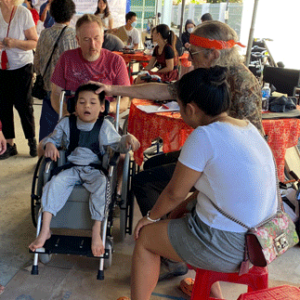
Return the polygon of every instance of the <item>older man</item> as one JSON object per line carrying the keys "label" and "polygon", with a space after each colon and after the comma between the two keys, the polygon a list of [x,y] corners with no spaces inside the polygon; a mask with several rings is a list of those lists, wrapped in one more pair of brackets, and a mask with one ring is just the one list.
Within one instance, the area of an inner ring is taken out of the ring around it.
{"label": "older man", "polygon": [[[52,85],[51,104],[58,113],[59,109],[59,98],[60,94],[63,89],[75,91],[80,84],[90,81],[100,82],[113,85],[130,85],[125,63],[122,57],[102,48],[104,34],[101,19],[94,15],[90,15],[86,14],[79,18],[76,24],[76,36],[79,48],[66,51],[61,56],[57,64],[51,79]],[[128,97],[122,97],[120,110],[123,111],[127,109],[128,103]],[[113,114],[116,113],[116,102],[111,102],[109,112]],[[66,104],[64,107],[64,114],[67,114]],[[113,97],[107,100],[113,101]]]}

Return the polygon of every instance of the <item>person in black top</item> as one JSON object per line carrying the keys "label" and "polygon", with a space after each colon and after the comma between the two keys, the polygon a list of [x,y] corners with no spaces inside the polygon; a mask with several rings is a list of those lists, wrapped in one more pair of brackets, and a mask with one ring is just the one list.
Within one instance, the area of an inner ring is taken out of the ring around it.
{"label": "person in black top", "polygon": [[194,29],[196,25],[195,24],[193,20],[189,19],[186,22],[185,27],[185,31],[182,35],[181,38],[183,46],[188,50],[190,48],[190,44],[189,41],[190,35]]}

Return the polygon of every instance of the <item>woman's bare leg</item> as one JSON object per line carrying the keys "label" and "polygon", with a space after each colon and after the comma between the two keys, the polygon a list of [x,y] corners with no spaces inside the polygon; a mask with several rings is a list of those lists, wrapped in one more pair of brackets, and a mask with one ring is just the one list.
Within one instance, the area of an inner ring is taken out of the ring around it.
{"label": "woman's bare leg", "polygon": [[29,249],[33,251],[42,247],[43,247],[47,239],[49,239],[51,236],[50,225],[52,217],[52,214],[49,212],[45,212],[47,211],[43,212],[42,226],[39,234],[37,238],[29,245]]}
{"label": "woman's bare leg", "polygon": [[157,223],[145,226],[141,231],[139,239],[136,242],[132,260],[131,279],[131,300],[148,300],[157,283],[160,269],[160,257],[162,256],[177,261],[182,261],[173,248],[169,240],[167,232],[167,227],[170,220],[165,220]]}

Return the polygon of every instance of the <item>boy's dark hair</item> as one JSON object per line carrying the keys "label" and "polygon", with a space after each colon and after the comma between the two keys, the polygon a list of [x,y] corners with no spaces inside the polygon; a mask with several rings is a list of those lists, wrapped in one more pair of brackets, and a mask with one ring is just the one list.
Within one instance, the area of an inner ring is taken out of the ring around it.
{"label": "boy's dark hair", "polygon": [[126,21],[127,24],[127,21],[131,19],[132,17],[137,16],[135,12],[129,11],[126,15],[125,17]]}
{"label": "boy's dark hair", "polygon": [[[79,93],[81,92],[88,91],[94,92],[99,89],[99,86],[94,84],[86,84],[79,86],[75,93],[74,100],[76,105],[79,97]],[[99,99],[100,104],[103,105],[105,102],[105,92],[103,91],[99,94],[97,94]]]}
{"label": "boy's dark hair", "polygon": [[199,68],[184,75],[179,81],[177,86],[178,96],[184,107],[189,103],[194,102],[207,116],[216,116],[229,110],[231,101],[230,93],[226,79],[227,75],[227,68],[218,66],[210,68]]}
{"label": "boy's dark hair", "polygon": [[213,20],[212,15],[210,13],[206,13],[201,16],[201,20],[202,22],[206,21],[210,21]]}
{"label": "boy's dark hair", "polygon": [[73,16],[76,12],[76,8],[75,3],[71,0],[54,0],[51,2],[50,9],[50,13],[56,23],[64,23],[70,21]]}

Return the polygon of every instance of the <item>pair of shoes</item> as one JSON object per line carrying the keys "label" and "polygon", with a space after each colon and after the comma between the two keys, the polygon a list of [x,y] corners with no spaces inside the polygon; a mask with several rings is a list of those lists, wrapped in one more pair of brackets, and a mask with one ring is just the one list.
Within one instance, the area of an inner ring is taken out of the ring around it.
{"label": "pair of shoes", "polygon": [[0,160],[2,160],[6,159],[10,157],[18,154],[16,146],[16,145],[15,143],[12,147],[11,145],[7,143],[7,150],[1,155],[0,156]]}
{"label": "pair of shoes", "polygon": [[37,156],[37,143],[35,138],[29,138],[28,141],[28,145],[30,149],[30,153],[29,151],[30,156],[35,157]]}
{"label": "pair of shoes", "polygon": [[194,280],[191,278],[186,278],[182,280],[181,279],[180,286],[181,291],[189,296],[193,295],[192,294],[193,287],[194,285]]}
{"label": "pair of shoes", "polygon": [[188,272],[188,268],[185,262],[176,262],[168,259],[162,258],[161,263],[159,279],[159,281],[175,276],[180,276],[184,275]]}

